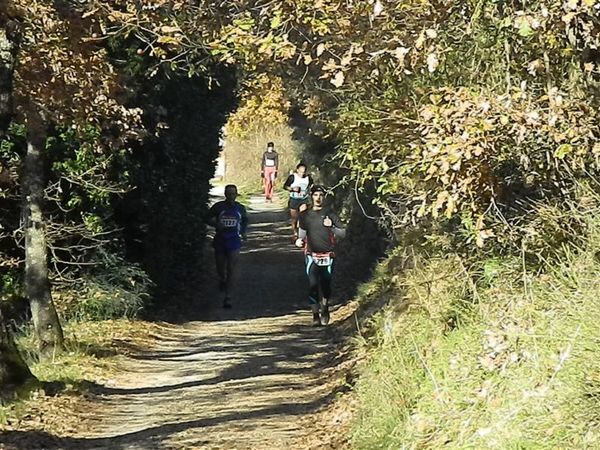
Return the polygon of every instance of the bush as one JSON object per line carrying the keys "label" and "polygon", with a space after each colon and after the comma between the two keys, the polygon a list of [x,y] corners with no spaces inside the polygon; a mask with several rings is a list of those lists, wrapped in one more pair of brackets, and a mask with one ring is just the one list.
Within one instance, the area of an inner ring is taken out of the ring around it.
{"label": "bush", "polygon": [[150,292],[153,285],[148,275],[136,265],[127,261],[120,255],[103,250],[99,250],[97,256],[100,263],[97,270],[83,278],[74,286],[56,293],[57,306],[62,316],[67,319],[90,320],[102,320],[120,318],[132,318],[137,316],[149,303],[151,297]]}

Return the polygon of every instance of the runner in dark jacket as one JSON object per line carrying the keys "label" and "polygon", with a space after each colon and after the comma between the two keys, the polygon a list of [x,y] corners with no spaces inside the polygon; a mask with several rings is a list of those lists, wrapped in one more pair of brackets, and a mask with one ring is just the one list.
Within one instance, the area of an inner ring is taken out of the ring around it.
{"label": "runner in dark jacket", "polygon": [[[299,232],[296,246],[305,248],[306,270],[309,281],[309,300],[313,314],[313,325],[327,325],[329,321],[329,301],[331,297],[331,285],[335,256],[334,252],[337,239],[345,237],[345,230],[336,214],[329,208],[323,206],[325,195],[325,189],[321,186],[316,185],[311,188],[312,207],[299,215]],[[319,288],[321,293],[321,297],[319,300]]]}

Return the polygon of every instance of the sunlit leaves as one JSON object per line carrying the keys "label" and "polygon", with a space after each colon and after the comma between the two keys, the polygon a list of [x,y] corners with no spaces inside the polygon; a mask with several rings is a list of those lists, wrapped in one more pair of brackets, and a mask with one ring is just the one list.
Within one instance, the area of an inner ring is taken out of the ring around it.
{"label": "sunlit leaves", "polygon": [[568,155],[572,153],[574,149],[572,145],[570,144],[561,144],[556,150],[554,153],[554,157],[559,159],[563,159]]}
{"label": "sunlit leaves", "polygon": [[288,123],[290,103],[286,98],[283,82],[280,78],[270,77],[263,74],[251,79],[247,81],[241,103],[237,111],[230,118],[228,122],[226,131],[227,135],[243,139],[249,134],[257,130],[253,127],[270,127]]}
{"label": "sunlit leaves", "polygon": [[[250,1],[230,2],[202,1],[197,7],[182,1],[155,1],[136,5],[122,0],[94,4],[95,33],[120,34],[140,40],[143,58],[150,60],[149,66],[164,64],[194,72],[217,61],[239,65],[257,84],[248,90],[235,129],[241,133],[246,121],[272,108],[278,121],[286,114],[287,105],[281,84],[293,88],[306,114],[325,122],[331,134],[341,140],[339,159],[358,183],[374,181],[378,195],[375,200],[390,214],[433,217],[437,220],[473,213],[473,243],[479,245],[491,236],[479,218],[516,182],[548,193],[563,181],[562,163],[572,170],[589,167],[597,156],[592,150],[600,134],[596,124],[597,108],[589,108],[576,50],[600,45],[595,17],[597,2],[590,0],[544,2],[426,2],[419,0],[396,2],[341,2],[333,0],[291,0],[260,5]],[[45,69],[66,78],[79,77],[79,71],[69,72],[65,54]],[[593,78],[597,72],[593,61],[582,64],[586,77]],[[269,73],[285,76],[283,81],[270,77]],[[510,176],[504,173],[506,165],[514,168]],[[402,198],[403,208],[395,208]]]}
{"label": "sunlit leaves", "polygon": [[334,77],[334,78],[330,80],[331,84],[335,85],[334,86],[339,88],[340,87],[343,85],[345,78],[343,71],[338,71]]}
{"label": "sunlit leaves", "polygon": [[323,43],[319,43],[317,47],[316,54],[317,57],[320,57],[324,52],[326,48],[326,45]]}
{"label": "sunlit leaves", "polygon": [[[64,18],[51,2],[31,2],[15,0],[23,15],[23,40],[19,55],[19,63],[15,77],[15,96],[17,103],[17,111],[27,117],[29,107],[40,108],[50,113],[49,120],[62,124],[69,124],[84,135],[86,125],[102,126],[109,120],[122,131],[119,138],[132,134],[140,125],[140,118],[138,114],[120,105],[113,94],[119,90],[119,80],[103,49],[95,45],[94,41],[86,38],[92,38],[93,29],[86,29],[89,20],[75,14]],[[110,17],[114,20],[121,20],[127,16],[127,12],[115,12]],[[121,145],[115,141],[115,146]]]}
{"label": "sunlit leaves", "polygon": [[435,71],[439,65],[439,60],[437,54],[433,53],[432,53],[427,56],[427,61],[428,71],[431,73],[435,72]]}
{"label": "sunlit leaves", "polygon": [[531,36],[534,32],[534,29],[532,25],[534,19],[530,17],[521,15],[516,17],[515,20],[514,25],[518,32],[520,36],[525,37]]}
{"label": "sunlit leaves", "polygon": [[278,10],[274,15],[271,20],[270,24],[270,28],[274,30],[278,29],[282,24],[282,17],[281,10]]}

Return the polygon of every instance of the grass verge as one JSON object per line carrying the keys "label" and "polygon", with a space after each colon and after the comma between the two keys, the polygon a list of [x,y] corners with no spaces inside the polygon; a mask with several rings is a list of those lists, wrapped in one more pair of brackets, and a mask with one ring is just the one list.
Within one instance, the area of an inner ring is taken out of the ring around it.
{"label": "grass verge", "polygon": [[369,335],[360,337],[357,350],[363,360],[355,389],[359,404],[352,432],[352,447],[359,449],[407,449],[430,448],[483,449],[539,449],[600,448],[600,310],[598,306],[600,226],[594,224],[586,247],[564,252],[561,262],[544,268],[541,273],[530,273],[519,258],[486,260],[467,270],[457,255],[417,262],[413,268],[397,274],[388,267],[392,258],[379,271],[386,274],[387,283],[373,282],[370,295],[388,296],[387,307],[372,319]]}

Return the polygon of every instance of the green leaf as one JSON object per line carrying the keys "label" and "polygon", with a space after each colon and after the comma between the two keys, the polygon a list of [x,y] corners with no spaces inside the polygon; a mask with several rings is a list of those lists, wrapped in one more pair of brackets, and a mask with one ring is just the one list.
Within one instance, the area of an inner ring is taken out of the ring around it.
{"label": "green leaf", "polygon": [[534,32],[528,22],[522,21],[519,27],[518,34],[523,37],[528,37],[534,34]]}
{"label": "green leaf", "polygon": [[254,27],[255,23],[254,19],[250,18],[246,18],[242,19],[239,19],[234,21],[234,26],[243,31],[250,31]]}
{"label": "green leaf", "polygon": [[278,10],[278,12],[272,19],[270,24],[270,28],[272,29],[276,29],[280,27],[282,23],[281,17],[281,13]]}
{"label": "green leaf", "polygon": [[554,157],[559,159],[563,159],[572,152],[574,148],[571,144],[563,144],[558,147],[554,153]]}

